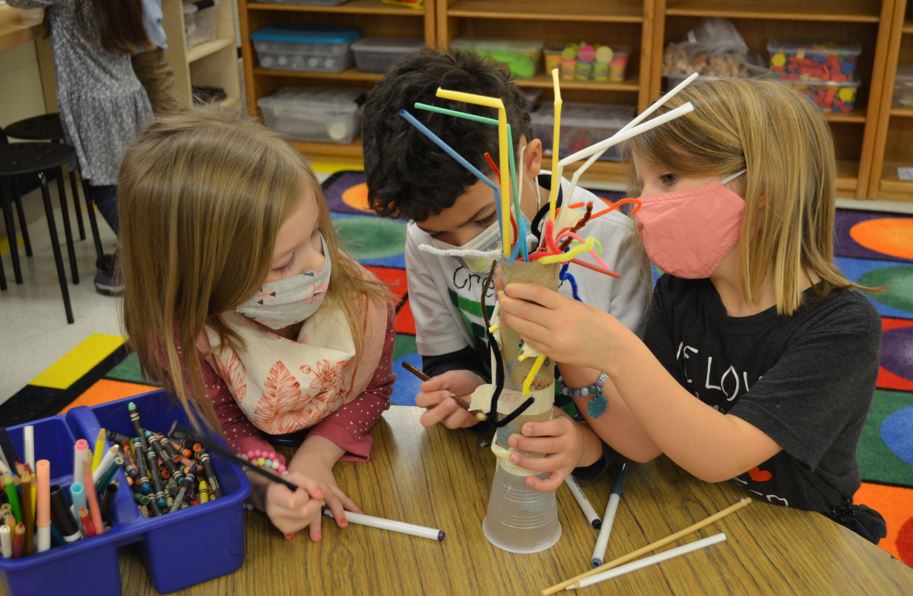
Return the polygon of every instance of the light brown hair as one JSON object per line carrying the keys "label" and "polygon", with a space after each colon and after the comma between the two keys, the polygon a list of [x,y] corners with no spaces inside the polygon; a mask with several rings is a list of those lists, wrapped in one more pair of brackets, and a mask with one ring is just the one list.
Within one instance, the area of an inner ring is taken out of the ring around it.
{"label": "light brown hair", "polygon": [[777,313],[790,315],[802,305],[803,276],[821,279],[824,290],[861,287],[844,277],[834,263],[833,247],[836,201],[836,163],[834,146],[829,127],[811,103],[781,83],[770,81],[727,79],[693,83],[657,111],[657,116],[690,101],[694,106],[694,111],[632,139],[627,147],[646,161],[666,167],[677,174],[687,176],[725,176],[746,168],[745,208],[742,223],[740,244],[742,289],[745,299],[751,302],[767,278],[774,284]]}
{"label": "light brown hair", "polygon": [[157,119],[139,137],[123,159],[118,188],[120,216],[120,259],[125,285],[123,306],[126,331],[146,373],[172,390],[196,424],[199,420],[191,405],[218,429],[213,410],[204,392],[201,363],[209,348],[204,338],[204,327],[219,334],[221,345],[239,346],[241,339],[221,321],[220,314],[232,310],[255,294],[269,275],[278,228],[297,209],[306,190],[315,193],[319,210],[318,227],[326,242],[333,267],[326,302],[335,302],[344,312],[355,342],[357,361],[364,345],[365,300],[387,300],[385,288],[339,248],[319,183],[296,150],[276,134],[243,115],[213,108],[199,108]]}

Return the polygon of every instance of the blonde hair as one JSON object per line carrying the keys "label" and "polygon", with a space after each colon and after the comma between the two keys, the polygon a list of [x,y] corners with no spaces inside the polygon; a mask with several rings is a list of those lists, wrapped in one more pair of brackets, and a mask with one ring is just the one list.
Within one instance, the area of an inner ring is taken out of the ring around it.
{"label": "blonde hair", "polygon": [[834,145],[828,125],[808,101],[781,83],[770,81],[727,79],[701,82],[689,86],[657,111],[657,116],[689,101],[695,106],[693,112],[632,139],[627,147],[646,161],[666,167],[680,175],[725,176],[746,168],[745,209],[742,222],[739,248],[741,260],[741,284],[745,299],[751,302],[760,291],[761,285],[769,276],[774,285],[777,313],[791,315],[802,305],[803,275],[822,280],[825,293],[837,288],[859,288],[840,273],[833,260],[836,165]]}
{"label": "blonde hair", "polygon": [[333,265],[327,299],[342,308],[356,344],[356,361],[364,345],[366,299],[387,300],[386,289],[339,248],[319,183],[296,151],[281,137],[242,115],[207,107],[158,118],[144,131],[122,161],[118,190],[120,217],[120,259],[125,285],[123,306],[126,331],[146,373],[172,390],[197,428],[201,419],[218,429],[215,413],[203,387],[202,362],[209,348],[203,328],[214,329],[223,345],[238,347],[242,340],[221,321],[219,314],[232,310],[256,293],[269,274],[278,228],[298,207],[305,191],[315,192],[319,211],[318,228],[324,236]]}

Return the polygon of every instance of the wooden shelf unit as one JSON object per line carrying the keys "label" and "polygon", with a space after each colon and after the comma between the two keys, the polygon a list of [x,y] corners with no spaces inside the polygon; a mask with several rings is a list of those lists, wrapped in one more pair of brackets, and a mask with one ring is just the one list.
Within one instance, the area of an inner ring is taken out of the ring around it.
{"label": "wooden shelf unit", "polygon": [[[249,110],[256,115],[258,99],[288,85],[340,85],[368,89],[383,75],[350,69],[340,73],[313,73],[259,69],[248,35],[261,27],[284,24],[362,28],[364,35],[422,37],[428,46],[446,48],[455,37],[536,40],[551,44],[580,40],[630,46],[632,51],[626,80],[621,83],[561,81],[564,100],[624,104],[643,109],[663,90],[662,59],[666,44],[680,39],[703,18],[718,17],[731,19],[753,52],[766,59],[770,39],[857,42],[863,47],[857,72],[862,83],[854,112],[823,114],[833,130],[838,157],[838,190],[841,197],[913,199],[913,184],[897,179],[896,164],[913,165],[913,109],[892,107],[891,96],[898,62],[913,63],[913,14],[909,11],[911,0],[640,0],[426,0],[424,11],[384,4],[378,0],[352,0],[337,6],[276,4],[238,0]],[[358,161],[362,158],[360,140],[344,145],[298,142],[294,145],[311,159]],[[597,161],[585,178],[624,185],[629,177],[623,164]],[[552,79],[542,72],[533,78],[515,80],[520,88],[542,90],[541,102],[551,102]]]}
{"label": "wooden shelf unit", "polygon": [[879,100],[880,110],[877,121],[877,131],[871,166],[873,174],[869,180],[867,195],[872,198],[913,201],[913,181],[899,180],[897,167],[913,167],[913,109],[893,106],[893,94],[896,74],[899,64],[913,64],[913,22],[910,14],[913,8],[909,0],[895,0],[894,15],[885,61],[885,74]]}
{"label": "wooden shelf unit", "polygon": [[657,56],[652,74],[651,87],[657,95],[663,86],[662,69],[662,52],[668,43],[681,40],[702,18],[721,17],[731,19],[751,50],[766,60],[768,56],[767,44],[771,39],[848,42],[861,44],[862,50],[856,76],[862,81],[854,111],[846,114],[825,112],[824,117],[832,127],[838,159],[837,190],[842,197],[867,198],[877,136],[881,94],[885,78],[885,60],[889,44],[896,0],[772,0],[764,4],[750,0],[656,0],[653,45],[653,54]]}
{"label": "wooden shelf unit", "polygon": [[175,80],[174,94],[183,107],[189,107],[193,104],[192,86],[204,86],[224,89],[227,97],[218,104],[226,107],[240,105],[240,79],[238,71],[234,8],[229,0],[221,0],[211,10],[216,11],[216,33],[214,39],[192,47],[188,43],[185,32],[182,0],[162,0],[164,26],[168,40],[168,47],[165,52],[166,59],[174,74]]}

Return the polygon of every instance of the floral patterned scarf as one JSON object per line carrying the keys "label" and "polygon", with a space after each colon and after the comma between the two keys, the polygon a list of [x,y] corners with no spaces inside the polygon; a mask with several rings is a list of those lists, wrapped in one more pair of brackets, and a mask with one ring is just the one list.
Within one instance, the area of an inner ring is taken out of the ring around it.
{"label": "floral patterned scarf", "polygon": [[360,362],[354,362],[355,350],[354,341],[343,311],[331,303],[325,302],[318,311],[304,322],[296,340],[290,340],[263,329],[244,317],[233,312],[222,314],[222,321],[242,339],[243,345],[237,350],[219,344],[218,334],[207,328],[207,335],[212,352],[207,360],[225,381],[236,402],[256,427],[269,434],[281,434],[295,432],[312,426],[361,394],[372,377],[379,362],[386,329],[386,313],[382,305],[366,299],[365,318],[365,338]]}

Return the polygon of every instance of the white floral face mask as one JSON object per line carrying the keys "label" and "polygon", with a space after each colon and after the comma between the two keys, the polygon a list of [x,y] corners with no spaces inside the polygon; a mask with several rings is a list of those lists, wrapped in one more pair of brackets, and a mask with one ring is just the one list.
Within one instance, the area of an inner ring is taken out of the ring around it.
{"label": "white floral face mask", "polygon": [[250,299],[236,308],[236,312],[250,319],[275,330],[281,329],[301,322],[309,318],[321,305],[329,287],[332,268],[332,262],[326,244],[321,234],[322,249],[325,259],[323,265],[318,269],[266,284]]}

